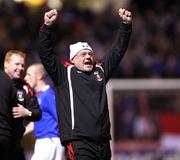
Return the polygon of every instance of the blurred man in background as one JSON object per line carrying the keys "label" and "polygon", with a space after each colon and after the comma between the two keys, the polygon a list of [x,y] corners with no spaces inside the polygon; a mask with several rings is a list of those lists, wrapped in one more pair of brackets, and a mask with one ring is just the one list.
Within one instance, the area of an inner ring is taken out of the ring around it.
{"label": "blurred man in background", "polygon": [[[42,64],[38,63],[32,65],[28,67],[25,78],[26,82],[30,84],[31,87],[35,90],[41,110],[42,110],[42,117],[40,121],[34,123],[34,132],[36,140],[34,149],[34,153],[31,160],[62,160],[64,153],[64,149],[61,145],[59,135],[58,121],[57,116],[55,100],[55,96],[54,89],[47,84],[46,82],[46,78],[47,74]],[[33,130],[33,126],[32,123],[26,127],[28,131],[29,131]]]}
{"label": "blurred man in background", "polygon": [[13,118],[13,125],[12,123],[13,130],[12,141],[13,139],[12,150],[12,158],[10,159],[17,160],[25,160],[25,156],[24,153],[22,145],[21,147],[21,142],[25,129],[24,125],[25,121],[25,120],[30,121],[36,121],[40,120],[41,116],[41,111],[36,97],[29,85],[23,80],[24,67],[25,63],[25,53],[21,51],[17,50],[11,50],[6,53],[4,61],[4,70],[9,76],[13,81],[16,89],[17,104],[13,107],[12,112]]}

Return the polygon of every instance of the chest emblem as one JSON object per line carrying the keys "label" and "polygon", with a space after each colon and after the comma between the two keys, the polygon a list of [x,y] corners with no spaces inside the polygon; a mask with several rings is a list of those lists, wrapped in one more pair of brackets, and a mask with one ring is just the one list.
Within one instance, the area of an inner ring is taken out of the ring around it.
{"label": "chest emblem", "polygon": [[18,90],[17,93],[17,98],[20,102],[24,101],[23,91]]}
{"label": "chest emblem", "polygon": [[94,74],[97,81],[102,81],[102,78],[98,71],[95,71]]}

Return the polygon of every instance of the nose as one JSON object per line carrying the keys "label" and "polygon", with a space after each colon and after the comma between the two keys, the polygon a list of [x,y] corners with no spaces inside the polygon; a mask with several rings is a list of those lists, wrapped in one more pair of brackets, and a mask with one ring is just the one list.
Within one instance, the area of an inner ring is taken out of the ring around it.
{"label": "nose", "polygon": [[92,57],[92,54],[88,53],[86,53],[85,58],[89,58]]}
{"label": "nose", "polygon": [[88,53],[87,55],[86,53],[85,58],[89,58],[90,57]]}

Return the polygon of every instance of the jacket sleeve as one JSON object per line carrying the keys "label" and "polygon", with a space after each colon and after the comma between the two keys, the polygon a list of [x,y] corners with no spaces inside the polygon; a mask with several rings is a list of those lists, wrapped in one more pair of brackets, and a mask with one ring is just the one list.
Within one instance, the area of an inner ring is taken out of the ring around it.
{"label": "jacket sleeve", "polygon": [[132,24],[125,24],[121,23],[120,27],[116,35],[116,37],[112,46],[111,51],[110,49],[110,54],[108,54],[103,58],[102,63],[102,67],[103,67],[106,80],[106,82],[108,81],[113,71],[116,69],[124,55],[127,49],[129,42],[132,29]]}
{"label": "jacket sleeve", "polygon": [[45,25],[43,25],[40,29],[39,33],[38,46],[38,50],[39,56],[41,60],[41,61],[45,68],[47,72],[53,81],[56,86],[60,81],[60,76],[62,82],[63,70],[63,65],[59,63],[57,55],[55,55],[53,49],[54,51],[54,46],[52,38],[52,29]]}
{"label": "jacket sleeve", "polygon": [[42,115],[42,111],[41,110],[37,99],[33,91],[29,85],[27,83],[25,87],[29,88],[28,89],[28,91],[26,97],[26,103],[25,107],[30,111],[32,112],[32,115],[25,118],[28,120],[31,121],[36,121],[40,120]]}

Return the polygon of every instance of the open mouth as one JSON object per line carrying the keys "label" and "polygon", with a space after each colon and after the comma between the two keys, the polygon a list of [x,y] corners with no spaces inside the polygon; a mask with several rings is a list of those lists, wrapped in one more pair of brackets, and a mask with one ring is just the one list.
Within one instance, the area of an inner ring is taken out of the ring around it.
{"label": "open mouth", "polygon": [[93,64],[92,60],[85,60],[84,63],[86,65],[93,65]]}

